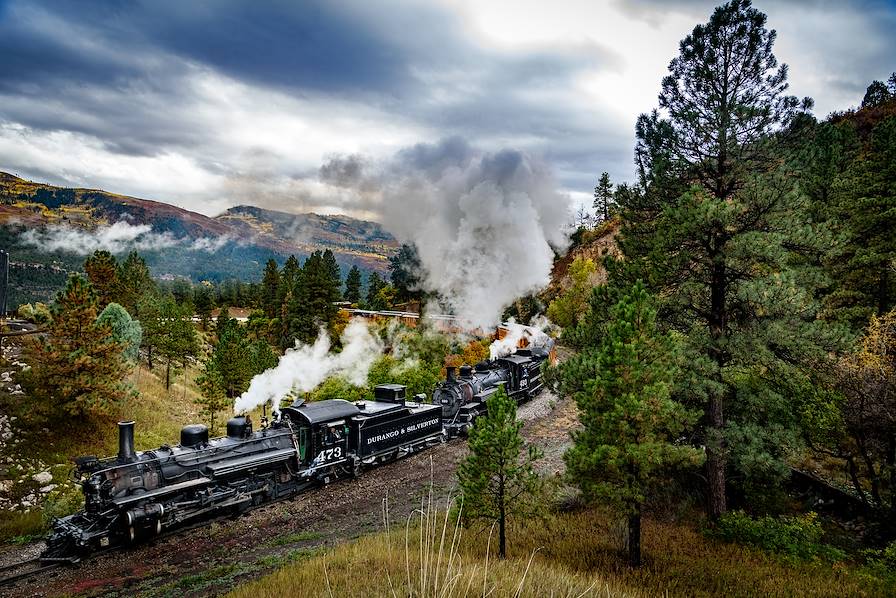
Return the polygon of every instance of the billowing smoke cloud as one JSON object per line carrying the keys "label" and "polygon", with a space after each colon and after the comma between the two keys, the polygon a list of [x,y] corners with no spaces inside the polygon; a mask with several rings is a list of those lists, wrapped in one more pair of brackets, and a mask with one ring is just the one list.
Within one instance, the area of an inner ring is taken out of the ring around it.
{"label": "billowing smoke cloud", "polygon": [[147,251],[178,247],[201,251],[216,252],[231,240],[228,236],[206,237],[194,239],[176,238],[169,232],[154,232],[151,225],[143,224],[131,224],[125,220],[121,220],[111,225],[99,227],[95,230],[87,230],[65,225],[52,225],[42,229],[29,229],[20,236],[20,242],[48,251],[63,251],[80,255],[88,255],[97,250],[106,250],[116,254],[131,250]]}
{"label": "billowing smoke cloud", "polygon": [[523,339],[527,341],[526,346],[533,347],[549,347],[553,344],[553,340],[544,330],[555,327],[550,321],[542,317],[538,321],[534,321],[529,326],[516,323],[513,317],[502,325],[508,329],[508,334],[502,339],[496,339],[489,347],[491,359],[502,357],[515,353]]}
{"label": "billowing smoke cloud", "polygon": [[435,144],[420,144],[402,151],[374,173],[364,173],[365,163],[356,157],[334,158],[320,169],[328,183],[338,186],[354,186],[358,193],[368,198],[375,195],[382,225],[401,240],[415,244],[421,257],[423,288],[439,295],[445,307],[457,315],[470,328],[489,328],[499,323],[503,309],[518,297],[537,291],[548,284],[555,250],[566,247],[569,199],[559,192],[550,168],[542,161],[519,151],[507,150],[491,153],[476,150],[460,138],[451,138]]}
{"label": "billowing smoke cloud", "polygon": [[353,318],[345,329],[341,338],[343,347],[340,353],[331,353],[331,340],[323,329],[312,345],[297,344],[296,348],[287,350],[280,359],[278,365],[253,378],[247,391],[237,399],[234,408],[236,413],[243,413],[272,400],[273,409],[278,411],[282,397],[293,391],[310,392],[329,376],[338,375],[357,387],[366,384],[369,369],[383,351],[382,341],[370,332],[365,321],[360,318]]}

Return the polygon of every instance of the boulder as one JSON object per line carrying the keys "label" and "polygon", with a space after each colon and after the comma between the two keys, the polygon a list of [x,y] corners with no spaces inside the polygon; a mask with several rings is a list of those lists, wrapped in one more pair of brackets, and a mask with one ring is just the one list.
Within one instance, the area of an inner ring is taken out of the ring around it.
{"label": "boulder", "polygon": [[53,478],[49,471],[44,471],[39,473],[32,476],[32,480],[39,484],[44,485],[49,484]]}

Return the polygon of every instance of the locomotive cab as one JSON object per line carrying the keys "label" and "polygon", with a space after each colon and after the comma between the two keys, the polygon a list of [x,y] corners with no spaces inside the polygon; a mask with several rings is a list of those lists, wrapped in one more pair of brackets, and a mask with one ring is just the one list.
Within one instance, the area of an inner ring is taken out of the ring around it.
{"label": "locomotive cab", "polygon": [[298,402],[282,410],[281,416],[290,422],[294,429],[298,445],[301,465],[311,468],[323,467],[344,461],[349,453],[349,431],[348,420],[359,413],[358,407],[347,401],[338,399],[308,403]]}

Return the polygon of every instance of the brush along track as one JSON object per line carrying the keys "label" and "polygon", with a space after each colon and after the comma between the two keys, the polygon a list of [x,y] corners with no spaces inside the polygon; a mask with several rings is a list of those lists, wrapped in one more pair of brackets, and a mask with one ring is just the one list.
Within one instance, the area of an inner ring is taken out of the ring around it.
{"label": "brush along track", "polygon": [[[367,471],[358,478],[341,480],[281,502],[262,506],[234,520],[226,519],[190,530],[182,529],[148,543],[99,555],[73,567],[58,568],[39,578],[27,578],[10,587],[0,587],[0,596],[118,595],[123,596],[204,596],[221,594],[237,584],[270,572],[297,552],[335,544],[382,528],[382,500],[388,497],[392,522],[399,523],[417,506],[432,482],[434,496],[444,500],[454,488],[456,467],[467,452],[466,441],[459,439]],[[560,453],[569,440],[568,431],[570,401],[559,401],[547,391],[519,407],[519,417],[527,423],[523,433],[547,453]],[[554,462],[543,469],[547,474],[563,466],[561,459],[549,459]]]}

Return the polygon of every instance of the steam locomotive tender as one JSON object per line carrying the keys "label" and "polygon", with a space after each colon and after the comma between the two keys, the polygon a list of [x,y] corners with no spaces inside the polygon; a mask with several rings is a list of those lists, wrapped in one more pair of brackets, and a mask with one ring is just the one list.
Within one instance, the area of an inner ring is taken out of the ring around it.
{"label": "steam locomotive tender", "polygon": [[432,404],[424,403],[425,394],[406,400],[406,387],[393,384],[376,386],[373,400],[353,402],[338,399],[306,403],[300,399],[276,414],[272,423],[255,432],[249,417],[234,417],[226,423],[226,436],[210,439],[206,425],[196,424],[183,427],[179,444],[141,452],[134,450],[134,422],[119,422],[119,455],[104,459],[91,456],[77,458],[74,474],[81,484],[86,503],[83,511],[55,520],[42,557],[43,562],[76,562],[91,552],[133,543],[175,528],[225,514],[238,514],[258,505],[287,497],[340,477],[357,476],[363,469],[416,452],[466,431],[478,415],[485,413],[485,400],[503,383],[509,395],[520,402],[534,396],[542,387],[540,365],[548,356],[547,350],[521,350],[511,356],[462,368],[458,378],[449,367],[447,379],[436,389]]}

